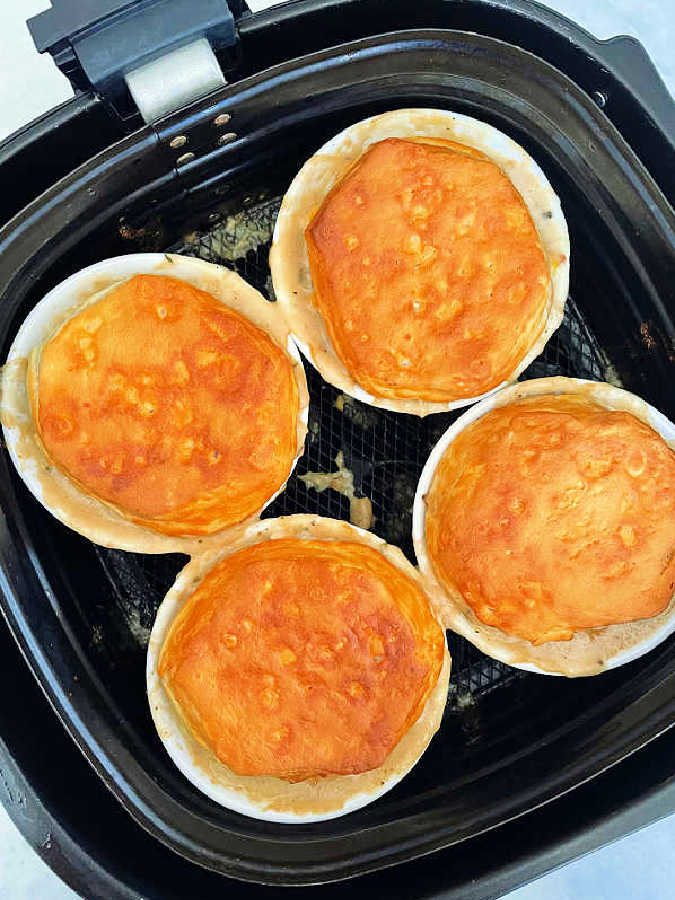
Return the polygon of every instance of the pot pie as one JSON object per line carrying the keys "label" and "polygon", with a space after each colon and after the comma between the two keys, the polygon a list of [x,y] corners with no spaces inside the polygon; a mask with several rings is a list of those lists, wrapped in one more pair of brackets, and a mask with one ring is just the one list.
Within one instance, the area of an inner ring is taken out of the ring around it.
{"label": "pot pie", "polygon": [[492,127],[470,118],[438,110],[410,109],[391,112],[354,124],[323,146],[300,170],[282,201],[270,259],[275,291],[302,350],[327,380],[345,392],[381,407],[422,415],[468,404],[514,378],[538,354],[561,320],[568,287],[569,239],[559,201],[540,169],[522,148]]}
{"label": "pot pie", "polygon": [[643,653],[673,630],[675,584],[675,428],[642,400],[608,385],[554,377],[522,383],[475,407],[450,428],[427,462],[415,502],[414,540],[421,568],[444,588],[446,595],[446,622],[491,655],[510,663],[569,675],[592,674]]}
{"label": "pot pie", "polygon": [[439,725],[447,696],[450,662],[443,631],[433,615],[423,580],[398,549],[347,523],[303,514],[242,527],[235,538],[192,559],[160,607],[148,649],[148,695],[157,731],[175,763],[194,784],[219,803],[248,815],[278,821],[308,821],[329,818],[362,806],[392,787],[418,760]]}
{"label": "pot pie", "polygon": [[[255,517],[283,487],[303,447],[308,403],[303,368],[277,310],[234,273],[195,259],[149,254],[112,259],[79,273],[46,296],[26,320],[12,348],[3,399],[3,416],[14,461],[33,492],[58,518],[100,543],[150,552],[172,549]],[[8,421],[7,405],[16,407]]]}

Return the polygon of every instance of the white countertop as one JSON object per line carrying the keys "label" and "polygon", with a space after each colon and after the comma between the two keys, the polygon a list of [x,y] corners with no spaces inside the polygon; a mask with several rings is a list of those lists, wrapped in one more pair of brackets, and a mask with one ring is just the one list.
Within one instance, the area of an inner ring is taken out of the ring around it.
{"label": "white countertop", "polygon": [[[675,844],[675,815],[570,864],[508,895],[508,900],[666,900],[675,896],[671,866]],[[37,56],[24,21],[50,4],[44,0],[0,0],[0,139],[73,94],[68,83],[48,56]],[[546,5],[575,20],[599,38],[605,38],[620,34],[634,35],[644,44],[671,92],[675,95],[675,5],[672,0],[601,0],[592,4],[585,0],[553,0]],[[26,843],[0,805],[0,899],[5,900],[74,900],[76,894],[60,881]],[[272,0],[249,0],[249,6],[255,10],[273,5]]]}

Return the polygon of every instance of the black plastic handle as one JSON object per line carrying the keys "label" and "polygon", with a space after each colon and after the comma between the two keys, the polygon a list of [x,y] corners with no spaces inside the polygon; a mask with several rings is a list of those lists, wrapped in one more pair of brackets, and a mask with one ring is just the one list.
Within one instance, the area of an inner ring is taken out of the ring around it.
{"label": "black plastic handle", "polygon": [[78,0],[53,0],[53,6],[28,20],[27,24],[38,52],[49,52],[57,65],[69,79],[76,91],[95,90],[124,120],[135,113],[129,97],[124,79],[125,73],[171,50],[205,36],[214,50],[222,50],[238,43],[234,18],[247,9],[243,0],[232,0],[231,5],[225,0],[97,0],[93,2]]}

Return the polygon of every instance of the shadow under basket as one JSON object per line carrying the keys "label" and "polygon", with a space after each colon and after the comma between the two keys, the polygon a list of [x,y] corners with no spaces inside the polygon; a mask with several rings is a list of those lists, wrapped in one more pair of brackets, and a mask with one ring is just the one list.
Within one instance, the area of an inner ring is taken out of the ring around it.
{"label": "shadow under basket", "polygon": [[[35,201],[3,230],[0,323],[3,358],[22,319],[46,291],[68,274],[106,256],[148,250],[184,253],[233,268],[274,303],[267,255],[280,198],[299,166],[327,137],[364,116],[400,106],[437,106],[476,116],[505,131],[533,155],[559,194],[570,229],[572,252],[571,289],[563,324],[522,378],[559,375],[611,381],[639,394],[673,419],[673,210],[601,109],[559,71],[508,43],[457,31],[391,33],[300,59],[225,88],[193,108],[134,134],[86,163]],[[3,450],[0,456],[0,553],[4,613],[39,681],[78,745],[119,800],[150,832],[190,860],[236,878],[274,884],[315,884],[363,874],[465,840],[548,802],[619,761],[672,725],[675,708],[675,637],[635,662],[595,678],[567,679],[530,675],[492,660],[455,635],[448,635],[453,662],[449,700],[440,730],[417,766],[397,787],[367,808],[330,822],[288,827],[252,820],[219,807],[195,790],[172,765],[151,723],[145,692],[145,649],[155,613],[185,557],[143,556],[97,547],[56,522],[26,491]],[[348,520],[349,500],[330,489],[320,494],[299,479],[304,473],[335,471],[338,453],[353,473],[356,494],[372,500],[373,531],[412,557],[411,513],[415,487],[428,453],[457,413],[418,418],[378,410],[344,396],[307,365],[310,413],[306,450],[282,494],[266,509],[265,516],[309,512]],[[227,110],[237,135],[228,146],[209,145],[178,170],[167,142],[183,128],[199,129]]]}

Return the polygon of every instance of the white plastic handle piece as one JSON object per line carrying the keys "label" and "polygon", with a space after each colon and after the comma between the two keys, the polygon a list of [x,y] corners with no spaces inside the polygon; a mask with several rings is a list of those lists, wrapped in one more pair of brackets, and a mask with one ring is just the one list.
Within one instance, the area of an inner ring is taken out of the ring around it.
{"label": "white plastic handle piece", "polygon": [[210,44],[206,38],[200,38],[191,43],[175,49],[156,59],[140,66],[125,75],[125,80],[143,118],[146,123],[155,122],[163,116],[227,84]]}

